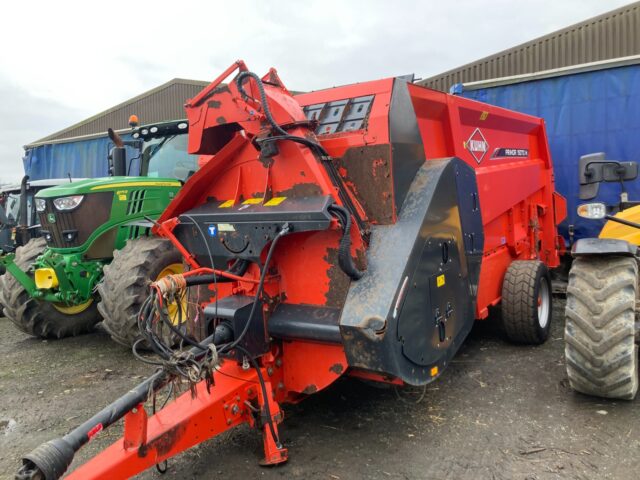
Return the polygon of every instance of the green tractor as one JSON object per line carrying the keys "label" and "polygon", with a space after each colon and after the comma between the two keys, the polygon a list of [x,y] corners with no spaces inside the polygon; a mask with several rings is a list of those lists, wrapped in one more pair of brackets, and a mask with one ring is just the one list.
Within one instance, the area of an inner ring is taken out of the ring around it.
{"label": "green tractor", "polygon": [[[185,120],[138,127],[133,132],[133,141],[125,142],[110,129],[109,134],[115,145],[109,157],[111,177],[81,180],[42,190],[34,197],[42,235],[0,259],[7,273],[0,278],[0,301],[5,309],[5,315],[23,332],[42,338],[61,338],[89,332],[100,321],[115,341],[130,347],[138,338],[136,316],[142,301],[148,294],[148,282],[166,275],[183,271],[180,253],[166,240],[150,236],[152,223],[175,196],[182,184],[198,167],[197,156],[187,154],[186,146],[188,125]],[[136,147],[139,154],[127,161],[125,145]],[[173,305],[168,307],[176,316],[185,305]]]}

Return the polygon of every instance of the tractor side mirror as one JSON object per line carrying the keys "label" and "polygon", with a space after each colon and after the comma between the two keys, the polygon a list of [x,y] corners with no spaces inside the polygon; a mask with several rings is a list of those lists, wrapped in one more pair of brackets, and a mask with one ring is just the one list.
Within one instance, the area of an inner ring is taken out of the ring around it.
{"label": "tractor side mirror", "polygon": [[125,147],[114,147],[111,151],[109,157],[109,172],[111,176],[126,176],[127,172],[126,163],[126,151]]}
{"label": "tractor side mirror", "polygon": [[636,179],[638,176],[638,166],[636,162],[621,162],[613,160],[606,160],[605,153],[600,152],[581,156],[579,162],[579,186],[580,184],[579,197],[582,200],[589,200],[595,198],[598,193],[600,182],[622,182]]}
{"label": "tractor side mirror", "polygon": [[579,192],[579,198],[582,200],[589,200],[596,197],[599,189],[599,185],[603,180],[602,167],[602,163],[605,159],[605,153],[595,153],[581,156],[579,160],[579,183],[580,187]]}
{"label": "tractor side mirror", "polygon": [[108,131],[108,135],[115,145],[111,150],[109,156],[109,174],[112,176],[126,176],[127,174],[126,151],[123,140],[113,129],[109,128]]}

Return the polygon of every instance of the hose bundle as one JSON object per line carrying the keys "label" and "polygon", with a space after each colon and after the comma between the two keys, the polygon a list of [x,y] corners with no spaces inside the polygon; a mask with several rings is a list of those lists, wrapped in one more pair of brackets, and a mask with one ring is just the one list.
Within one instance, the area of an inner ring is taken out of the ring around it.
{"label": "hose bundle", "polygon": [[[181,377],[188,381],[193,392],[194,385],[202,380],[206,380],[208,387],[212,378],[213,370],[219,362],[218,352],[214,344],[201,344],[185,333],[186,320],[183,316],[183,310],[181,302],[186,293],[186,280],[183,275],[172,275],[163,278],[152,284],[151,292],[143,304],[138,317],[138,326],[141,338],[137,340],[133,346],[134,355],[143,362],[160,366],[168,374],[173,377]],[[138,349],[143,345],[152,350],[159,358],[158,360],[146,358],[139,354]],[[168,306],[174,302],[178,304],[176,311],[176,316],[172,319],[169,314]]]}
{"label": "hose bundle", "polygon": [[[192,286],[215,283],[219,281],[239,280],[248,281],[253,280],[239,278],[247,272],[249,261],[239,259],[226,271],[204,268],[181,274],[166,276],[151,284],[151,292],[143,304],[138,317],[138,325],[141,337],[133,346],[134,355],[143,362],[160,366],[169,377],[181,377],[189,382],[192,394],[195,394],[195,385],[202,380],[206,381],[207,390],[213,385],[213,373],[222,359],[233,357],[236,350],[255,369],[262,392],[267,423],[272,437],[277,446],[281,449],[281,443],[275,429],[269,405],[266,384],[259,363],[240,343],[248,331],[262,294],[265,280],[276,245],[281,238],[291,231],[290,224],[284,223],[271,243],[260,275],[252,308],[248,318],[241,332],[235,332],[234,339],[225,343],[215,343],[218,331],[201,344],[190,336],[183,330],[184,324],[182,307],[178,307],[176,325],[170,317],[167,306],[184,298],[187,289]],[[136,350],[144,343],[161,358],[156,360],[142,357]],[[172,335],[168,337],[161,332],[166,327]],[[174,347],[174,339],[179,339],[178,348]],[[196,347],[187,349],[183,347]]]}

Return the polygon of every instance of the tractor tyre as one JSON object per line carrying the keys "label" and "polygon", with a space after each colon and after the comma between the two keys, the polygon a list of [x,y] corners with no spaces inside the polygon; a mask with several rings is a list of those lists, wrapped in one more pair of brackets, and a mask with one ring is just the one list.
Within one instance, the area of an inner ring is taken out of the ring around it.
{"label": "tractor tyre", "polygon": [[[113,340],[122,345],[130,348],[141,336],[139,332],[137,319],[141,306],[150,293],[149,286],[151,282],[169,274],[182,273],[182,256],[169,240],[155,237],[141,237],[130,241],[120,250],[115,251],[113,261],[104,268],[104,280],[97,286],[101,299],[98,308],[103,318],[103,326],[111,336]],[[138,344],[144,349],[145,344]]]}
{"label": "tractor tyre", "polygon": [[508,339],[517,343],[536,345],[544,343],[549,335],[552,313],[552,293],[550,276],[547,267],[543,262],[536,260],[527,260],[525,261],[513,261],[507,270],[503,283],[501,308],[503,328]]}
{"label": "tractor tyre", "polygon": [[638,291],[638,265],[635,258],[609,256],[605,257],[583,257],[575,259],[569,274],[565,315],[565,356],[567,373],[571,387],[578,392],[599,397],[633,400],[638,390],[638,351],[635,342],[635,310]]}
{"label": "tractor tyre", "polygon": [[[4,274],[0,276],[0,292],[1,292],[4,287],[4,279],[6,274]],[[6,317],[4,309],[4,304],[1,303],[1,300],[0,303],[0,317]],[[1,294],[0,293],[0,298],[1,298]]]}
{"label": "tractor tyre", "polygon": [[[58,339],[71,336],[75,336],[89,332],[101,319],[97,309],[96,302],[92,299],[82,305],[74,306],[60,305],[35,299],[29,296],[28,292],[9,272],[3,276],[0,286],[0,302],[4,307],[5,316],[20,330],[30,335],[45,338]],[[16,265],[26,272],[30,269],[36,258],[42,254],[46,248],[46,241],[42,238],[36,238],[29,241],[26,245],[17,248],[14,261]]]}
{"label": "tractor tyre", "polygon": [[[4,308],[4,306],[1,302],[0,304],[0,317],[5,317]],[[0,291],[2,290],[3,286],[4,279],[4,275],[3,275],[1,276],[0,277]]]}

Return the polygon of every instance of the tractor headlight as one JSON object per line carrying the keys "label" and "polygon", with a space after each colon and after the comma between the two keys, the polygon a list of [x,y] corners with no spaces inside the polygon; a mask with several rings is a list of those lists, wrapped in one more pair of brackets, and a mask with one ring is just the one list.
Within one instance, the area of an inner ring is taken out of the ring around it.
{"label": "tractor headlight", "polygon": [[589,219],[603,219],[607,214],[606,209],[606,205],[603,203],[586,203],[578,206],[577,211],[578,216]]}
{"label": "tractor headlight", "polygon": [[45,211],[46,207],[46,202],[45,200],[40,198],[36,198],[35,201],[36,210],[39,212],[41,212]]}
{"label": "tractor headlight", "polygon": [[79,206],[82,201],[84,197],[83,195],[74,195],[72,196],[64,197],[60,197],[53,200],[54,205],[58,211],[68,211],[74,209]]}

